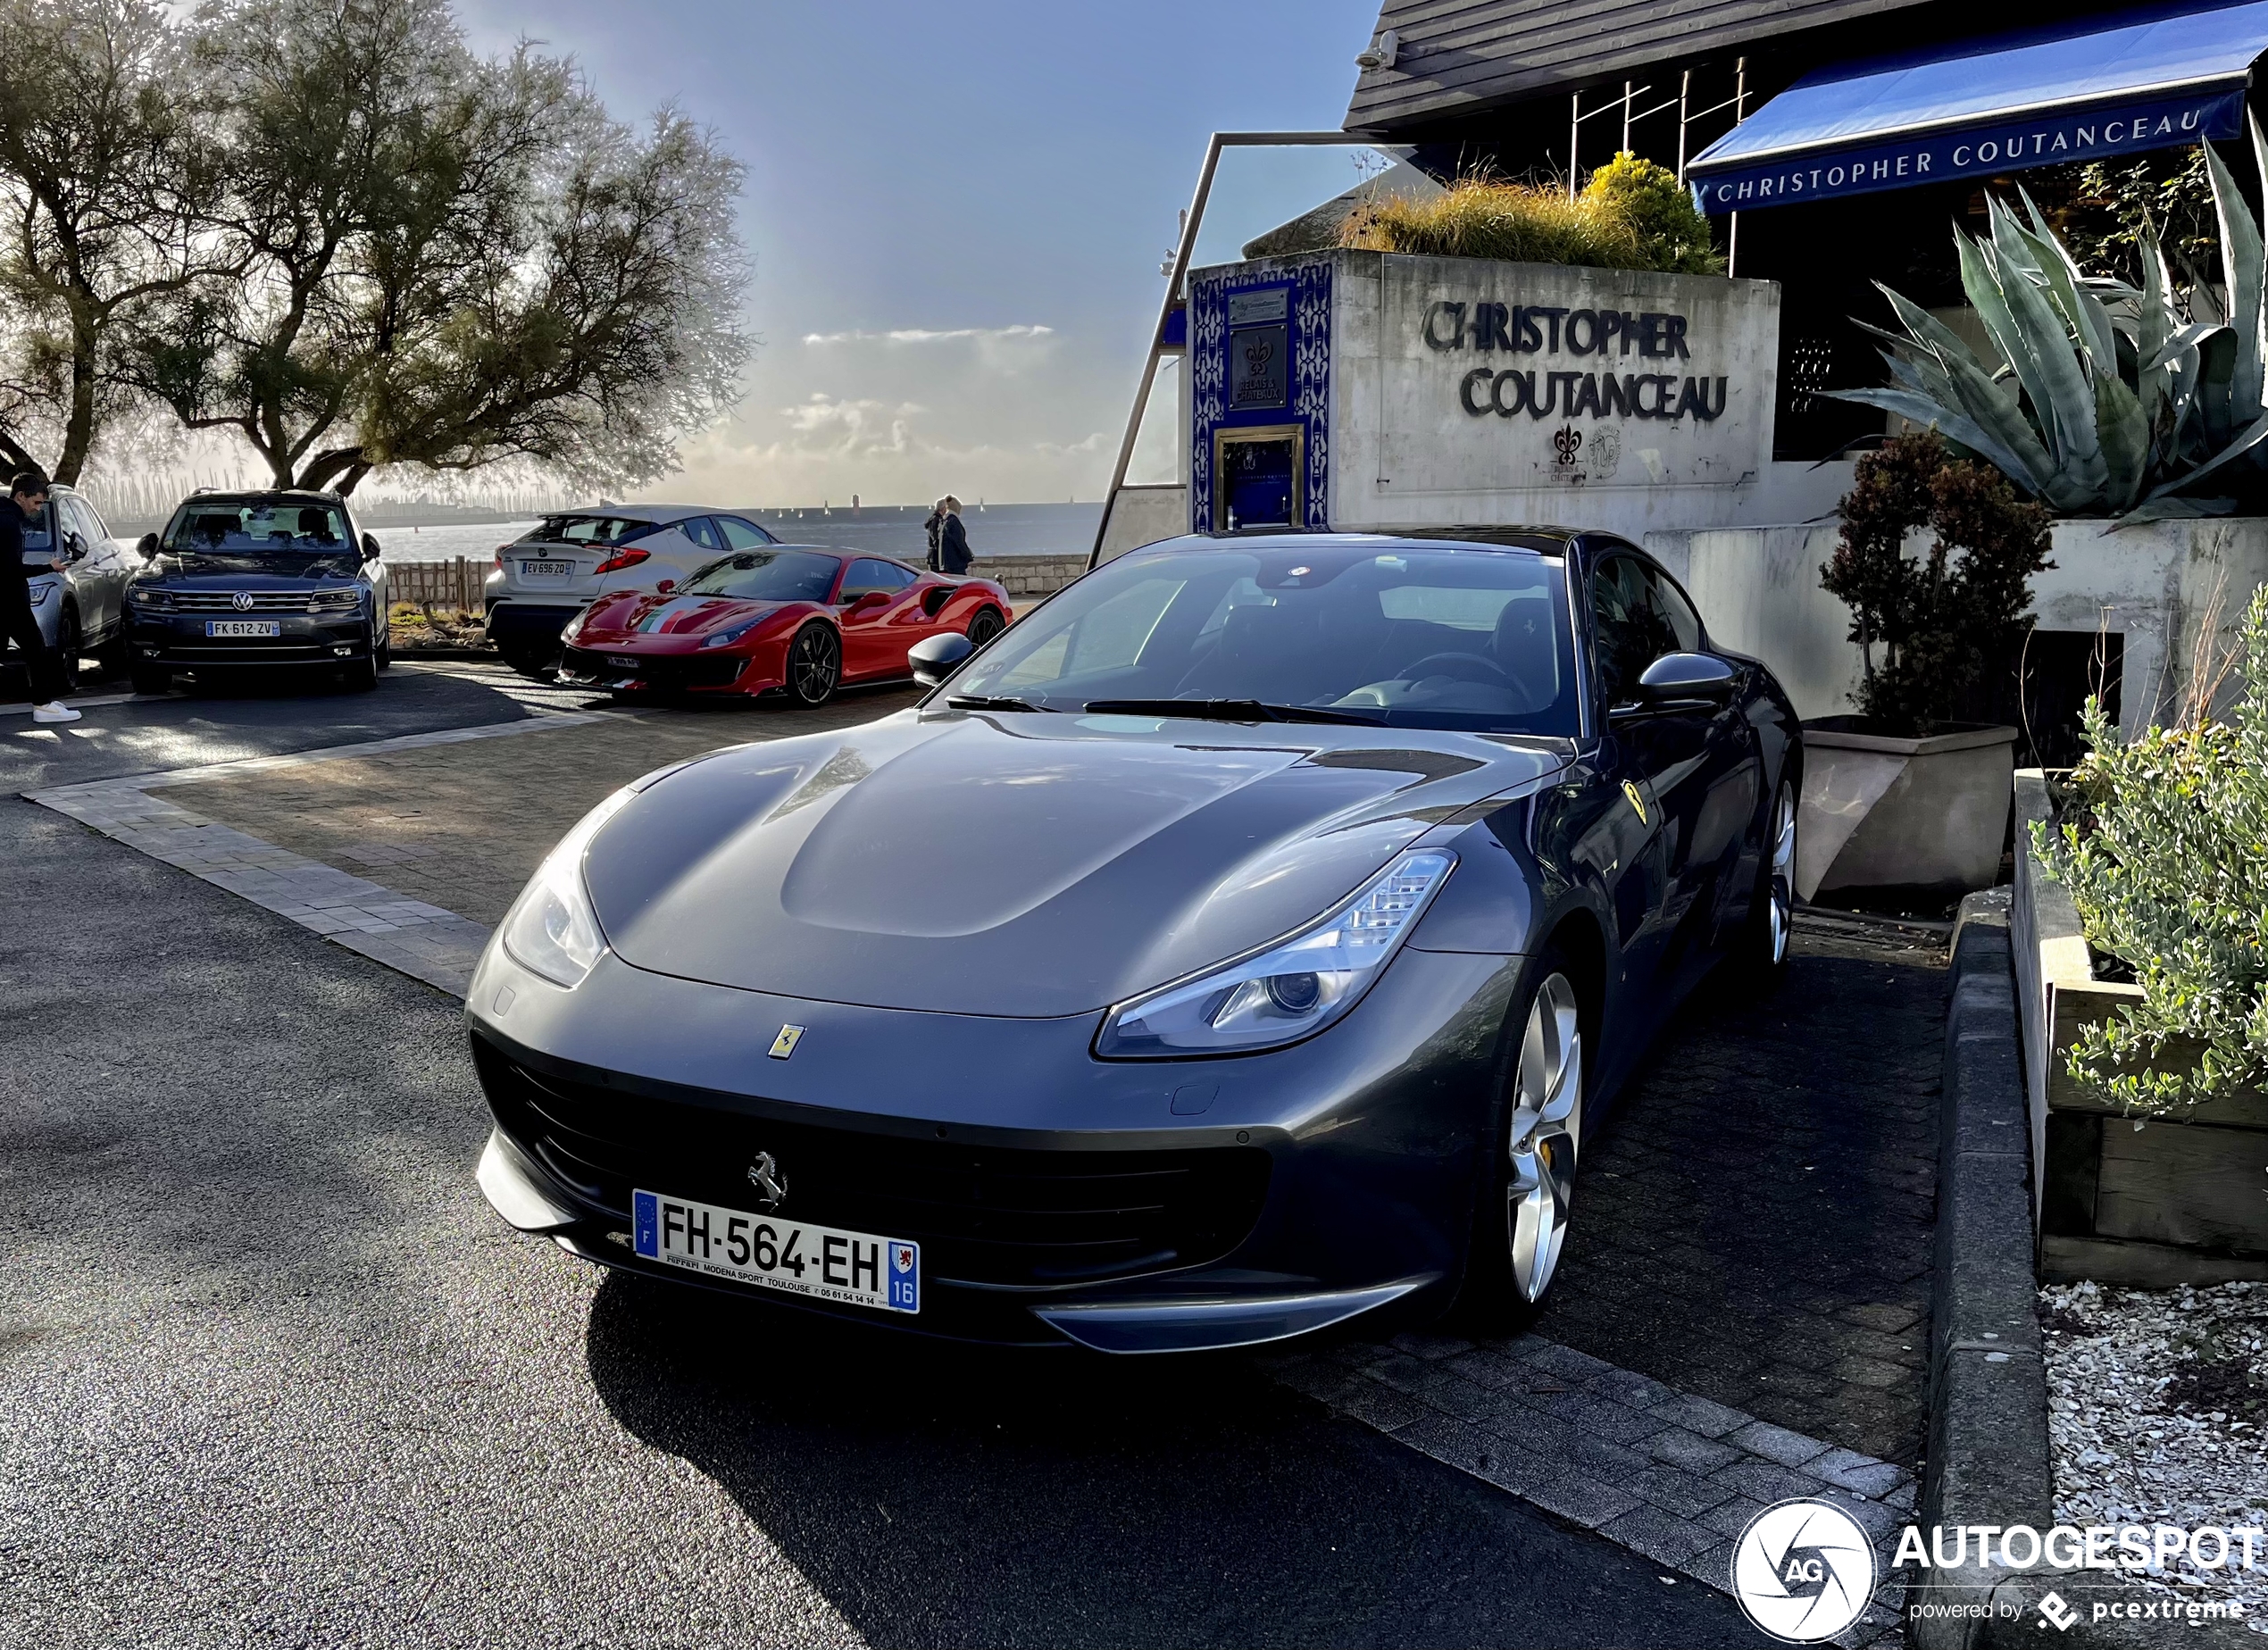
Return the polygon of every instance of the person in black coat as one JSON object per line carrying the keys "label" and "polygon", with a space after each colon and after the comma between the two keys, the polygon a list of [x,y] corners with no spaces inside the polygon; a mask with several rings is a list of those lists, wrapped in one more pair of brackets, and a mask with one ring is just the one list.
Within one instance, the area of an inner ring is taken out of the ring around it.
{"label": "person in black coat", "polygon": [[[36,471],[25,471],[13,478],[10,503],[0,505],[0,635],[13,642],[25,659],[35,722],[57,723],[79,721],[79,714],[59,703],[68,686],[65,666],[56,650],[47,644],[29,600],[29,571],[23,565],[24,531],[27,521],[38,520],[46,508],[49,488],[46,479]],[[66,564],[61,556],[54,556],[49,565],[59,570]]]}
{"label": "person in black coat", "polygon": [[939,504],[945,514],[938,536],[938,568],[943,573],[956,577],[965,575],[973,559],[960,515],[960,501],[953,496],[946,496]]}
{"label": "person in black coat", "polygon": [[944,501],[940,499],[933,504],[932,509],[922,524],[927,538],[928,549],[924,565],[930,571],[940,571],[939,555],[940,535],[945,519]]}

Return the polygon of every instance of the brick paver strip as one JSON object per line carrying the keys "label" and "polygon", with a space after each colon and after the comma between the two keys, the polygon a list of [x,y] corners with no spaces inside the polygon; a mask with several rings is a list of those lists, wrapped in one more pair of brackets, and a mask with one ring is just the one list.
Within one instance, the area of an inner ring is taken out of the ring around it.
{"label": "brick paver strip", "polygon": [[[1676,1390],[1532,1333],[1508,1339],[1472,1341],[1438,1335],[1403,1335],[1388,1345],[1336,1343],[1263,1357],[1277,1380],[1449,1466],[1493,1484],[1721,1591],[1730,1592],[1732,1541],[1770,1502],[1804,1496],[1840,1504],[1880,1541],[1914,1514],[1916,1483],[1907,1469],[1831,1446]],[[1902,1575],[1887,1574],[1867,1614],[1837,1642],[1855,1646],[1893,1640],[1901,1633]],[[1821,1476],[1806,1476],[1785,1464],[1790,1459],[1829,1466]],[[1689,1429],[1697,1417],[1722,1435],[1714,1441]],[[1564,1399],[1581,1411],[1578,1421],[1562,1418]]]}

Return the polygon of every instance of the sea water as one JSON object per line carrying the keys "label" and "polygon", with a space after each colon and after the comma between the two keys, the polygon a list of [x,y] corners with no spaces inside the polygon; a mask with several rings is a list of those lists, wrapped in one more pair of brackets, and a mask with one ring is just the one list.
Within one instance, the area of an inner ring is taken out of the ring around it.
{"label": "sea water", "polygon": [[[854,512],[846,505],[743,512],[784,542],[877,554],[919,564],[926,555],[925,505],[869,506]],[[1092,547],[1101,512],[1099,504],[1021,504],[964,507],[963,520],[975,556],[1086,554]],[[461,555],[485,561],[538,525],[530,521],[376,527],[370,530],[379,539],[383,559],[391,562],[446,562]]]}

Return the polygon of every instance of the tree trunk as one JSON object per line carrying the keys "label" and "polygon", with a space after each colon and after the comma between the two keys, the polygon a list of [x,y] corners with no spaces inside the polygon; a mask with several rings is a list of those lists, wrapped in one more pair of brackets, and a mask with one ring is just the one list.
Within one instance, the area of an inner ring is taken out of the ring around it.
{"label": "tree trunk", "polygon": [[95,423],[96,334],[92,320],[81,303],[72,304],[72,344],[71,401],[63,443],[51,479],[66,485],[77,484],[90,447]]}

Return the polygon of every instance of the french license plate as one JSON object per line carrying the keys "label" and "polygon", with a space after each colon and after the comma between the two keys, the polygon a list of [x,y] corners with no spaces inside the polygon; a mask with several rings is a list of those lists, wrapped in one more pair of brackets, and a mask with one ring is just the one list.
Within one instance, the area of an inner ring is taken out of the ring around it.
{"label": "french license plate", "polygon": [[280,632],[280,621],[273,620],[215,620],[206,621],[205,633],[208,638],[277,638]]}
{"label": "french license plate", "polygon": [[917,1243],[782,1220],[639,1190],[633,1198],[634,1250],[642,1257],[696,1272],[809,1296],[912,1314],[920,1311],[920,1248]]}
{"label": "french license plate", "polygon": [[578,564],[571,560],[546,561],[523,561],[519,563],[521,577],[525,580],[564,580],[573,578]]}

